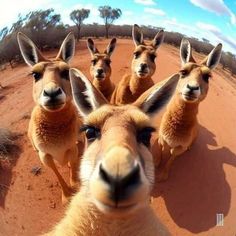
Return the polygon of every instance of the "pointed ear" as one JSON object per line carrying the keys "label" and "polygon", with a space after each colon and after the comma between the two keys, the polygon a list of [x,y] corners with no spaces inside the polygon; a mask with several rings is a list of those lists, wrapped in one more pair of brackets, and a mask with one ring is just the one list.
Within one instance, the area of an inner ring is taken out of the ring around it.
{"label": "pointed ear", "polygon": [[58,54],[56,58],[59,59],[60,59],[68,63],[72,58],[74,56],[75,48],[75,38],[73,33],[71,31],[66,37],[63,42],[61,46]]}
{"label": "pointed ear", "polygon": [[192,48],[190,43],[187,39],[183,38],[181,42],[180,50],[180,54],[181,62],[182,66],[187,63],[190,62],[195,62],[195,61],[192,55]]}
{"label": "pointed ear", "polygon": [[30,39],[24,34],[20,32],[18,32],[17,37],[17,39],[21,53],[26,63],[30,66],[32,66],[36,64],[41,61],[47,61],[42,55],[40,51],[35,45],[31,39]]}
{"label": "pointed ear", "polygon": [[87,46],[91,54],[92,57],[95,53],[99,53],[99,52],[95,45],[93,40],[90,38],[88,38],[87,42]]}
{"label": "pointed ear", "polygon": [[137,24],[134,24],[133,28],[132,29],[132,34],[133,40],[135,45],[137,46],[141,44],[143,44],[143,34],[140,28]]}
{"label": "pointed ear", "polygon": [[222,51],[222,45],[221,43],[217,45],[209,54],[201,63],[203,65],[205,65],[211,69],[214,69],[218,64],[220,60]]}
{"label": "pointed ear", "polygon": [[107,49],[103,52],[105,53],[110,57],[114,50],[116,45],[116,40],[117,42],[116,38],[113,38],[110,42],[108,46],[107,45]]}
{"label": "pointed ear", "polygon": [[108,102],[105,98],[92,84],[85,76],[82,72],[77,69],[73,68],[69,70],[69,72],[73,98],[76,106],[78,110],[83,117],[85,117],[94,110],[95,110],[104,104],[108,103]]}
{"label": "pointed ear", "polygon": [[179,74],[175,74],[165,80],[158,83],[153,86],[141,95],[133,104],[140,108],[142,111],[151,116],[154,115],[160,111],[166,104],[170,99],[174,92],[179,79]]}
{"label": "pointed ear", "polygon": [[156,49],[163,43],[164,39],[164,31],[162,30],[160,30],[156,35],[153,40],[152,42],[152,46]]}

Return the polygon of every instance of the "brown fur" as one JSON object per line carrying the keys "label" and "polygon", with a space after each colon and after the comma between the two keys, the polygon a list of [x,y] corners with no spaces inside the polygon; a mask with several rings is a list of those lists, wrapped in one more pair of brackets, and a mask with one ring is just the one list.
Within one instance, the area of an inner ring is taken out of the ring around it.
{"label": "brown fur", "polygon": [[[81,163],[80,170],[80,174],[82,185],[79,192],[74,197],[67,211],[65,216],[61,221],[51,232],[45,235],[53,235],[58,236],[62,235],[105,236],[113,236],[146,235],[150,236],[169,235],[168,230],[162,225],[152,209],[150,205],[150,194],[154,179],[154,167],[149,145],[139,138],[143,134],[144,130],[149,129],[148,133],[144,133],[145,140],[149,140],[150,136],[151,114],[157,113],[163,103],[158,108],[154,109],[152,105],[163,99],[168,99],[171,95],[177,82],[176,78],[172,78],[160,86],[155,86],[143,95],[137,102],[130,105],[118,106],[108,105],[106,99],[92,85],[79,70],[71,69],[71,80],[74,99],[78,109],[84,119],[85,128],[83,129],[87,138],[87,145]],[[81,91],[86,93],[80,94]],[[116,183],[119,185],[118,190]]]}
{"label": "brown fur", "polygon": [[[56,58],[52,60],[45,59],[33,43],[33,42],[24,35],[20,33],[18,36],[18,40],[22,54],[27,64],[31,65],[31,73],[35,78],[33,85],[33,97],[36,104],[32,112],[28,130],[28,135],[34,148],[38,153],[41,161],[44,165],[50,167],[56,175],[62,187],[62,201],[66,202],[77,186],[78,181],[77,176],[77,171],[79,160],[79,155],[81,155],[83,150],[83,136],[78,134],[78,128],[81,124],[81,120],[79,118],[75,107],[72,102],[71,86],[69,80],[69,66],[64,55],[61,49],[65,46],[65,50],[69,50],[67,47],[67,40],[73,40],[73,36],[69,34],[63,43],[62,46]],[[55,165],[55,161],[61,165],[69,164],[70,168],[70,188],[66,183],[58,171]],[[30,46],[35,49],[36,55],[31,55],[33,50],[28,51],[26,45]],[[48,96],[55,91],[62,91],[57,96],[54,92],[54,98]]]}
{"label": "brown fur", "polygon": [[150,206],[144,209],[141,209],[134,214],[128,216],[123,218],[114,218],[108,215],[102,213],[97,209],[95,205],[88,201],[86,194],[80,192],[71,201],[69,209],[66,213],[66,217],[56,226],[54,230],[49,233],[43,235],[46,236],[118,236],[116,235],[125,236],[129,236],[133,235],[138,236],[142,236],[146,235],[151,236],[169,236],[170,234],[164,225],[160,221],[156,216],[153,210]]}
{"label": "brown fur", "polygon": [[[153,148],[153,152],[157,152],[157,166],[161,161],[160,157],[164,158],[164,154],[171,154],[165,165],[162,172],[159,174],[158,178],[160,181],[168,178],[170,168],[175,158],[188,150],[194,141],[197,135],[198,125],[197,116],[199,104],[206,97],[208,90],[208,80],[211,76],[211,71],[217,64],[219,60],[221,51],[221,45],[218,45],[208,57],[201,63],[197,64],[192,56],[191,45],[183,39],[181,46],[181,57],[183,66],[180,71],[180,78],[174,95],[167,107],[167,109],[162,118],[159,131],[159,136]],[[183,55],[187,55],[189,59],[186,61]],[[195,89],[191,92],[188,86]],[[182,53],[186,48],[187,54]],[[160,151],[163,155],[159,155]]]}
{"label": "brown fur", "polygon": [[[138,26],[134,24],[133,31],[133,39],[135,43],[134,57],[133,58],[131,68],[131,75],[125,75],[119,83],[116,88],[112,95],[111,100],[111,104],[119,105],[124,104],[129,104],[135,101],[141,94],[154,85],[152,78],[152,76],[155,72],[156,68],[155,59],[156,55],[156,51],[162,42],[163,38],[163,31],[160,31],[151,42],[144,42],[142,33]],[[145,69],[141,69],[142,65],[146,65]]]}
{"label": "brown fur", "polygon": [[129,104],[133,102],[144,92],[152,86],[155,84],[151,78],[147,78],[143,80],[141,80],[134,74],[132,75],[128,75],[124,76],[115,89],[114,93],[112,94],[111,103],[116,105]]}
{"label": "brown fur", "polygon": [[[111,74],[112,72],[110,62],[111,64],[111,60],[110,57],[115,47],[116,42],[115,38],[111,40],[111,41],[104,53],[100,53],[97,48],[96,48],[92,39],[88,39],[88,47],[90,51],[91,55],[91,58],[90,73],[93,79],[93,84],[95,87],[97,89],[103,94],[108,101],[109,101],[113,92],[115,88],[115,86],[111,80]],[[103,72],[103,78],[99,78],[97,74],[97,72],[100,68],[100,71],[102,68]]]}

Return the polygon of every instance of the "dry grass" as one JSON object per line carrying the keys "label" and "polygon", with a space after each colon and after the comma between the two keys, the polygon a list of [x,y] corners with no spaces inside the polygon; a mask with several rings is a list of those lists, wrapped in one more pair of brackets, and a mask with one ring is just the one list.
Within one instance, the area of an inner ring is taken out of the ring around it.
{"label": "dry grass", "polygon": [[18,153],[20,149],[19,144],[18,146],[17,139],[18,139],[20,135],[16,133],[14,133],[9,130],[5,128],[0,128],[0,161],[11,161]]}

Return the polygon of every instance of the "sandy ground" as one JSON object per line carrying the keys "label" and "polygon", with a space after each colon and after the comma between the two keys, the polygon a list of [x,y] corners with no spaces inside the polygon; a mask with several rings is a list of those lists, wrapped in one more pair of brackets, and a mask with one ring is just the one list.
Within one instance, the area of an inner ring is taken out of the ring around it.
{"label": "sandy ground", "polygon": [[[173,235],[193,235],[236,236],[236,134],[235,130],[236,120],[236,90],[226,77],[231,76],[227,73],[222,71],[220,65],[210,82],[210,90],[208,96],[200,105],[199,120],[201,125],[198,138],[191,150],[180,157],[174,164],[168,182],[156,184],[153,193],[154,198],[153,206],[157,214]],[[32,78],[27,75],[29,71],[28,67],[23,64],[18,66],[14,70],[8,69],[0,73],[0,83],[7,88],[0,91],[0,126],[9,128],[24,135],[20,142],[22,147],[17,160],[12,167],[4,166],[0,169],[0,183],[10,187],[5,189],[6,194],[0,195],[0,235],[5,236],[23,235],[32,236],[48,230],[62,217],[65,209],[61,204],[61,197],[60,188],[52,172],[42,166],[37,155],[33,150],[26,136],[27,127],[29,120],[29,116],[33,106],[32,93]],[[178,50],[168,45],[162,45],[158,53],[156,73],[153,77],[155,81],[160,81],[178,70],[180,60]],[[131,40],[120,40],[112,58],[112,79],[117,83],[129,69],[134,46]],[[84,40],[77,45],[76,55],[71,65],[80,69],[89,77],[89,68],[90,56]],[[224,213],[224,227],[216,226],[216,213]],[[42,173],[36,177],[31,173],[31,169],[36,166],[42,167]],[[101,40],[97,42],[100,48],[105,48],[107,41]],[[59,170],[68,178],[68,171],[66,167]],[[57,52],[49,52],[48,56],[54,56]]]}

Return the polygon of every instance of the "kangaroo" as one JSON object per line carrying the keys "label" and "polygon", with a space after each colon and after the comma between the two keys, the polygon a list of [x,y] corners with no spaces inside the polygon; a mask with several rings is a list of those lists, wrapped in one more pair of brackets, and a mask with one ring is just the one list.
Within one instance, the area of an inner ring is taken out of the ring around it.
{"label": "kangaroo", "polygon": [[131,71],[131,75],[125,75],[119,83],[112,94],[111,103],[116,105],[127,104],[134,102],[141,94],[154,85],[154,83],[151,77],[155,73],[156,67],[155,61],[156,55],[156,51],[163,41],[164,39],[164,31],[162,30],[159,31],[151,42],[145,43],[143,39],[143,34],[139,26],[135,24],[132,30],[132,35],[135,46],[134,55],[132,62]]}
{"label": "kangaroo", "polygon": [[[222,44],[217,45],[202,62],[198,63],[195,60],[192,55],[192,49],[188,39],[183,39],[181,43],[180,52],[180,56],[182,64],[182,67],[179,73],[180,77],[176,90],[167,107],[167,109],[162,118],[159,131],[159,137],[154,146],[153,150],[158,150],[158,145],[160,148],[162,153],[169,153],[170,157],[166,163],[162,171],[158,177],[159,181],[166,180],[169,175],[169,171],[172,164],[176,157],[180,155],[190,148],[191,145],[194,141],[197,135],[198,125],[197,115],[198,113],[199,105],[207,96],[209,84],[208,81],[212,76],[211,72],[218,64],[221,56]],[[156,164],[160,163],[161,159],[159,159]],[[162,156],[158,154],[158,159]]]}
{"label": "kangaroo", "polygon": [[[35,104],[32,112],[28,130],[28,135],[34,148],[37,152],[42,163],[46,166],[51,168],[57,177],[62,189],[62,199],[63,203],[67,202],[78,182],[77,173],[79,157],[82,153],[84,140],[82,135],[79,136],[78,131],[81,121],[77,114],[77,110],[73,104],[69,76],[69,61],[73,58],[75,47],[75,41],[73,33],[69,33],[63,42],[56,58],[51,60],[45,58],[32,41],[23,33],[19,32],[17,38],[22,56],[31,69],[31,74],[34,79],[33,84],[33,97]],[[70,167],[70,188],[66,183],[59,172],[55,164],[55,161],[62,165],[67,163]]]}
{"label": "kangaroo", "polygon": [[110,105],[104,97],[81,72],[75,69],[71,69],[70,74],[72,89],[74,100],[79,112],[84,118],[84,122],[81,128],[81,132],[84,132],[86,137],[86,146],[84,154],[81,161],[80,170],[80,176],[82,184],[78,193],[74,196],[64,217],[48,235],[65,236],[77,235],[90,236],[118,236],[116,235],[128,236],[133,235],[140,236],[149,235],[147,236],[170,235],[165,227],[161,223],[156,215],[150,205],[150,194],[154,181],[154,168],[152,156],[150,149],[150,143],[151,133],[155,130],[152,126],[151,121],[151,117],[156,114],[161,109],[171,96],[177,83],[176,75],[170,78],[160,85],[155,85],[132,104],[119,106]]}
{"label": "kangaroo", "polygon": [[105,51],[102,53],[99,52],[91,38],[90,37],[87,41],[87,45],[91,55],[91,59],[90,73],[93,78],[93,84],[98,90],[102,92],[102,93],[105,97],[109,101],[113,92],[115,88],[115,86],[112,82],[110,78],[111,76],[111,60],[110,58],[115,48],[116,44],[116,38],[113,38],[110,42]]}

